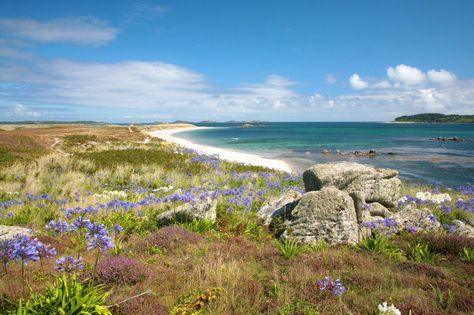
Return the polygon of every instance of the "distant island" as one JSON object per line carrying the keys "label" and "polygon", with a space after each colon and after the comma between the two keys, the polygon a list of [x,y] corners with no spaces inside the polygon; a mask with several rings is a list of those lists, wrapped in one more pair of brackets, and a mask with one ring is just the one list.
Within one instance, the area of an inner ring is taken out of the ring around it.
{"label": "distant island", "polygon": [[402,116],[395,118],[394,122],[406,122],[427,123],[474,123],[474,115],[460,115],[452,114],[448,115],[437,113],[422,113],[424,114],[408,115]]}

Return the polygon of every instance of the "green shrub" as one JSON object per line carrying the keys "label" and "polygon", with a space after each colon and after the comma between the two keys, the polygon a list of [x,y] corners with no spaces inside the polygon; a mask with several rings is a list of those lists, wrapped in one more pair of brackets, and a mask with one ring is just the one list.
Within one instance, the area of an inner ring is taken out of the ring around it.
{"label": "green shrub", "polygon": [[297,314],[314,315],[321,314],[317,310],[315,306],[310,303],[302,301],[298,301],[292,304],[288,304],[278,310],[278,315],[290,315]]}
{"label": "green shrub", "polygon": [[470,248],[464,247],[462,253],[461,251],[460,255],[462,259],[463,260],[467,262],[472,263],[474,262],[474,248]]}
{"label": "green shrub", "polygon": [[303,249],[304,248],[299,245],[297,241],[293,240],[285,240],[281,242],[277,242],[276,245],[280,252],[285,258],[290,259],[294,258],[295,257],[300,253],[301,253]]}
{"label": "green shrub", "polygon": [[322,250],[326,249],[330,246],[329,245],[326,241],[322,240],[319,240],[319,241],[304,245],[304,251],[309,252],[318,252]]}
{"label": "green shrub", "polygon": [[370,252],[376,252],[393,259],[404,260],[405,258],[404,254],[399,248],[394,245],[392,245],[389,239],[385,237],[381,236],[374,236],[365,239],[361,241],[358,245],[359,248],[366,250]]}
{"label": "green shrub", "polygon": [[208,220],[193,220],[193,221],[181,223],[178,225],[186,229],[200,234],[215,230],[216,226],[215,222]]}
{"label": "green shrub", "polygon": [[408,245],[408,253],[407,255],[409,259],[418,262],[425,262],[433,264],[436,264],[439,260],[440,259],[441,255],[432,251],[428,244],[424,244],[419,242],[413,242]]}
{"label": "green shrub", "polygon": [[104,301],[108,294],[104,290],[103,285],[87,285],[82,283],[74,276],[70,278],[65,275],[58,278],[55,284],[49,284],[46,288],[44,293],[35,293],[26,301],[20,300],[19,306],[17,310],[10,314],[24,315],[39,314],[52,314],[71,315],[80,314],[103,315],[110,315],[113,313],[104,305]]}
{"label": "green shrub", "polygon": [[438,304],[442,310],[448,310],[451,306],[455,300],[456,294],[449,289],[448,290],[446,296],[444,294],[439,288],[432,285],[431,286],[435,294],[436,298]]}

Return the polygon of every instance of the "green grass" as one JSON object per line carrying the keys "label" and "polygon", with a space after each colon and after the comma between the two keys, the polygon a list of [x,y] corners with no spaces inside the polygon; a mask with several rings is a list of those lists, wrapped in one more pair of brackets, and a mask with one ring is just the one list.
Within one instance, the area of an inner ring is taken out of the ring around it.
{"label": "green grass", "polygon": [[374,237],[369,237],[361,241],[358,245],[358,247],[367,251],[379,253],[387,257],[393,259],[402,260],[406,259],[401,249],[392,244],[387,237],[379,236],[372,236]]}

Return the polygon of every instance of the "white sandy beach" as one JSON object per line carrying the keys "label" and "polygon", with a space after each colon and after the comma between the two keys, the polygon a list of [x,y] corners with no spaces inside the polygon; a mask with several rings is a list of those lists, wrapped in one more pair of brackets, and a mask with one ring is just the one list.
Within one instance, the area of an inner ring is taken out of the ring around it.
{"label": "white sandy beach", "polygon": [[258,155],[233,151],[226,149],[197,144],[185,139],[173,136],[177,133],[192,129],[204,129],[208,127],[186,127],[184,128],[180,128],[159,130],[150,132],[150,136],[157,137],[169,142],[171,142],[196,151],[201,154],[212,155],[218,155],[220,158],[228,161],[258,166],[262,166],[290,173],[294,171],[289,164],[281,160],[264,158]]}

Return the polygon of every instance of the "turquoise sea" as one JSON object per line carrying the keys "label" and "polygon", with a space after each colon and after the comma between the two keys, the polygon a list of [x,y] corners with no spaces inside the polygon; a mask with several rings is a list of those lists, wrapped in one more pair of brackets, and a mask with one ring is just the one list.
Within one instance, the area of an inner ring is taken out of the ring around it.
{"label": "turquoise sea", "polygon": [[[236,151],[260,154],[265,157],[285,160],[298,170],[302,171],[313,164],[330,161],[347,160],[400,170],[403,178],[425,183],[446,185],[451,187],[467,184],[474,184],[474,124],[405,124],[362,122],[265,122],[251,128],[241,128],[242,123],[213,123],[196,125],[216,128],[192,130],[180,133],[175,136],[188,139],[196,143],[230,149]],[[336,154],[322,154],[323,148],[334,152],[338,150],[348,152],[357,150],[364,151],[375,149],[378,154],[374,157],[340,156]],[[444,142],[432,141],[437,137],[455,137],[472,140],[463,142]]]}

